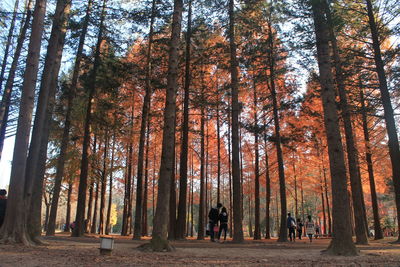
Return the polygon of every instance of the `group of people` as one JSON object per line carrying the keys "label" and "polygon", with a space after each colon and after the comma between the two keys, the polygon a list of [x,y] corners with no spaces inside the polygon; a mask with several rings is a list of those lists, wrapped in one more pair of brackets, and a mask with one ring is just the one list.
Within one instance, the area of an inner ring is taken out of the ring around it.
{"label": "group of people", "polygon": [[4,221],[6,211],[7,203],[7,191],[4,189],[0,189],[0,227],[1,227]]}
{"label": "group of people", "polygon": [[290,213],[288,213],[287,222],[287,227],[289,231],[289,235],[290,241],[295,241],[296,233],[297,230],[297,235],[300,240],[301,240],[303,232],[303,228],[305,228],[305,233],[309,238],[310,242],[312,242],[312,239],[314,235],[316,239],[320,234],[320,226],[316,223],[313,222],[312,218],[309,214],[308,216],[308,220],[307,220],[304,225],[303,223],[298,217],[297,221],[292,217]]}
{"label": "group of people", "polygon": [[[209,220],[208,227],[208,231],[210,236],[210,240],[211,242],[215,242],[215,234],[218,233],[218,239],[219,241],[223,230],[224,232],[224,241],[226,241],[227,232],[228,228],[228,216],[227,209],[220,203],[218,203],[216,207],[212,207],[209,212],[208,216]],[[218,229],[218,225],[219,223],[219,227]]]}

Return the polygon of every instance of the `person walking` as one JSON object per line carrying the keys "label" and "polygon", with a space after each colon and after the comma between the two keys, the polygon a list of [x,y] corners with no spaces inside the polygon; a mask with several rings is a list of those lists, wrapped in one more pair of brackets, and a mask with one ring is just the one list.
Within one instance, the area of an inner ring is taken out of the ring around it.
{"label": "person walking", "polygon": [[301,221],[299,217],[297,220],[297,235],[299,239],[300,241],[302,237],[303,228],[304,224]]}
{"label": "person walking", "polygon": [[219,241],[222,233],[223,230],[224,232],[224,241],[226,241],[227,232],[228,228],[228,216],[227,209],[224,207],[223,207],[220,214],[219,215],[219,223],[220,225],[218,235],[218,239]]}
{"label": "person walking", "polygon": [[305,225],[307,237],[308,236],[311,244],[312,241],[313,234],[314,236],[315,234],[315,225],[313,221],[312,220],[311,215],[308,215],[308,219]]}
{"label": "person walking", "polygon": [[0,227],[1,227],[4,221],[6,211],[7,203],[7,199],[6,194],[7,196],[7,191],[5,189],[1,189],[0,192]]}
{"label": "person walking", "polygon": [[210,242],[215,242],[215,232],[214,227],[218,225],[219,215],[219,209],[221,209],[222,205],[221,203],[218,203],[216,207],[212,207],[209,212],[208,216],[209,220]]}
{"label": "person walking", "polygon": [[289,235],[290,241],[296,242],[295,241],[295,237],[296,223],[295,219],[293,217],[292,218],[290,213],[288,213],[287,223],[287,227],[289,230]]}

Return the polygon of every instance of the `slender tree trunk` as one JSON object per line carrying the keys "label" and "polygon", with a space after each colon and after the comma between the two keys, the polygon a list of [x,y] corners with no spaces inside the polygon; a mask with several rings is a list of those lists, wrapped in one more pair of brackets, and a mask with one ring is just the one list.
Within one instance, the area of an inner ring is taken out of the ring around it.
{"label": "slender tree trunk", "polygon": [[335,91],[333,81],[333,77],[331,69],[329,50],[329,37],[328,26],[324,14],[324,3],[320,0],[312,0],[312,7],[317,45],[318,62],[320,74],[320,81],[322,89],[322,99],[324,111],[324,119],[327,138],[332,180],[332,191],[336,193],[333,196],[333,217],[334,231],[333,238],[327,251],[327,253],[335,255],[358,255],[357,250],[352,240],[351,230],[348,226],[350,225],[350,220],[349,199],[347,193],[347,187],[344,155],[335,101]]}
{"label": "slender tree trunk", "polygon": [[[130,224],[129,220],[131,212],[130,207],[131,200],[132,178],[132,170],[133,158],[132,160],[133,154],[133,147],[132,140],[129,140],[130,143],[128,147],[128,158],[127,162],[125,186],[124,203],[123,224],[121,234],[122,236],[126,236],[129,235],[129,230]],[[131,139],[132,137],[132,132],[131,134]],[[133,121],[133,117],[132,115],[132,119]]]}
{"label": "slender tree trunk", "polygon": [[90,84],[89,93],[86,111],[86,115],[84,133],[82,151],[81,170],[79,184],[78,200],[76,218],[75,220],[76,224],[73,232],[73,236],[77,237],[83,235],[84,231],[84,220],[86,197],[87,188],[88,166],[89,164],[88,151],[90,140],[90,128],[92,121],[92,100],[94,97],[96,89],[96,81],[98,68],[100,64],[101,59],[100,54],[101,43],[103,39],[104,23],[106,12],[106,6],[107,0],[103,0],[100,22],[99,29],[95,51],[94,63],[92,72],[91,77],[92,82]]}
{"label": "slender tree trunk", "polygon": [[[197,239],[199,240],[203,240],[205,236],[204,229],[206,225],[203,223],[206,221],[207,217],[205,217],[206,211],[206,193],[207,193],[205,181],[205,127],[204,108],[205,107],[201,106],[201,111],[200,134],[200,139],[201,137],[200,146],[200,201],[199,205],[198,228],[198,234]],[[202,90],[204,90],[203,88],[202,86]]]}
{"label": "slender tree trunk", "polygon": [[107,177],[107,160],[108,154],[107,156],[108,148],[108,142],[109,137],[108,136],[109,132],[107,129],[105,132],[105,139],[103,155],[103,167],[101,179],[101,184],[100,205],[100,212],[99,210],[100,215],[99,224],[99,228],[98,233],[100,234],[104,234],[105,230],[105,225],[104,221],[105,217],[105,205],[106,197]]}
{"label": "slender tree trunk", "polygon": [[230,224],[229,229],[230,229],[229,233],[231,238],[233,237],[233,213],[234,215],[233,208],[233,201],[232,196],[233,198],[232,178],[231,158],[231,111],[228,107],[228,138],[227,136],[228,142],[228,166],[229,186],[229,201],[230,207],[229,205],[231,219],[229,220]]}
{"label": "slender tree trunk", "polygon": [[167,240],[169,211],[168,206],[169,208],[170,181],[174,166],[173,165],[173,157],[175,134],[176,98],[178,71],[178,62],[179,57],[178,53],[179,47],[183,5],[182,0],[174,0],[174,9],[172,21],[172,31],[169,49],[168,73],[167,78],[166,100],[164,112],[164,116],[163,137],[160,170],[158,190],[157,208],[154,220],[154,225],[152,235],[151,246],[154,251],[171,250],[171,248]]}
{"label": "slender tree trunk", "polygon": [[260,219],[260,182],[259,159],[259,139],[258,126],[257,105],[258,107],[257,97],[256,84],[254,80],[253,96],[254,108],[254,130],[255,128],[254,137],[255,162],[255,186],[254,190],[255,194],[254,193],[255,209],[255,222],[254,239],[256,240],[260,240],[261,238]]}
{"label": "slender tree trunk", "polygon": [[58,0],[53,20],[53,24],[45,61],[41,82],[38,102],[34,122],[30,145],[25,177],[27,182],[31,181],[31,186],[32,197],[30,203],[30,209],[28,217],[28,230],[32,239],[38,239],[41,235],[42,228],[41,225],[41,208],[42,202],[41,198],[43,189],[43,181],[46,168],[47,150],[50,128],[50,124],[54,106],[58,77],[64,45],[67,28],[67,23],[69,16],[71,4],[71,0]]}
{"label": "slender tree trunk", "polygon": [[66,216],[64,232],[70,232],[70,227],[71,221],[70,223],[71,213],[71,198],[73,187],[73,181],[72,177],[70,177],[68,183],[67,200],[67,202],[66,206],[67,206],[66,212]]}
{"label": "slender tree trunk", "polygon": [[97,215],[98,205],[99,193],[99,189],[100,179],[96,179],[96,184],[95,182],[96,187],[94,201],[93,211],[92,220],[91,219],[92,223],[91,226],[90,233],[96,234],[97,224],[97,220],[98,216]]}
{"label": "slender tree trunk", "polygon": [[[218,83],[217,86],[217,108],[216,113],[217,139],[217,203],[221,203],[221,146],[220,127],[220,113],[219,115],[220,110],[219,105],[219,100],[220,102]],[[224,202],[224,198],[222,201]]]}
{"label": "slender tree trunk", "polygon": [[149,115],[151,98],[152,91],[151,86],[151,61],[153,38],[153,27],[155,19],[156,13],[156,0],[152,0],[152,8],[150,21],[150,25],[148,45],[146,59],[146,64],[145,95],[143,103],[142,111],[142,115],[139,140],[138,162],[137,169],[137,177],[136,200],[134,230],[133,239],[137,240],[141,240],[142,228],[142,220],[143,192],[143,167],[144,161],[145,143],[147,123]]}
{"label": "slender tree trunk", "polygon": [[275,84],[275,68],[276,68],[274,51],[275,49],[274,41],[274,37],[271,24],[269,22],[268,26],[269,36],[269,51],[268,58],[270,74],[269,77],[269,83],[273,105],[273,118],[275,127],[276,149],[278,165],[279,182],[280,190],[281,211],[280,230],[279,235],[278,242],[287,242],[287,231],[286,218],[287,210],[286,189],[284,167],[283,153],[282,150],[281,145],[280,126],[277,95]]}
{"label": "slender tree trunk", "polygon": [[179,200],[178,207],[178,214],[176,228],[176,239],[184,239],[187,229],[185,229],[184,225],[186,218],[187,187],[187,176],[188,168],[187,164],[188,158],[188,151],[189,129],[189,110],[190,94],[191,72],[190,68],[191,62],[191,35],[192,13],[192,0],[189,0],[188,5],[188,15],[186,37],[185,65],[184,101],[182,131],[181,143],[180,160]]}
{"label": "slender tree trunk", "polygon": [[[173,157],[173,165],[174,167],[171,176],[170,194],[169,207],[169,220],[168,239],[170,240],[174,240],[175,238],[176,217],[176,183],[175,179],[176,169],[176,150],[175,145],[174,146]],[[176,126],[176,120],[175,122],[175,128]],[[175,140],[174,138],[174,145],[175,144]]]}
{"label": "slender tree trunk", "polygon": [[17,69],[19,60],[25,39],[27,31],[29,27],[32,14],[32,0],[29,0],[26,9],[26,16],[22,23],[22,26],[18,37],[17,44],[7,79],[3,93],[2,98],[0,105],[0,160],[2,154],[6,132],[11,101],[11,96],[14,84],[15,76]]}
{"label": "slender tree trunk", "polygon": [[59,155],[56,167],[56,173],[55,178],[54,191],[53,195],[48,228],[46,234],[48,236],[54,235],[55,227],[55,222],[57,215],[59,196],[61,188],[61,184],[64,173],[66,158],[67,160],[67,154],[69,138],[69,133],[71,125],[71,117],[73,102],[79,76],[80,69],[80,65],[82,60],[83,54],[83,48],[86,36],[91,11],[93,3],[93,0],[88,0],[87,8],[82,30],[79,41],[72,78],[71,85],[68,91],[67,104],[67,108],[65,117],[64,122],[64,126]]}
{"label": "slender tree trunk", "polygon": [[365,216],[363,206],[363,194],[362,185],[359,172],[358,173],[359,168],[358,153],[355,143],[351,118],[350,109],[348,104],[347,95],[345,88],[343,72],[340,56],[332,21],[329,7],[326,1],[324,1],[325,6],[325,10],[329,31],[330,41],[332,45],[334,63],[336,72],[336,81],[339,94],[345,133],[348,163],[350,178],[355,219],[355,226],[356,240],[357,244],[368,244],[367,230],[367,226],[364,222]]}
{"label": "slender tree trunk", "polygon": [[[93,208],[93,200],[94,194],[95,182],[94,177],[89,177],[90,182],[89,189],[89,197],[87,205],[88,205],[87,213],[86,218],[85,229],[85,233],[90,233],[91,231],[92,218]],[[96,155],[97,145],[97,135],[94,135],[94,137],[92,149],[92,154],[95,155]]]}
{"label": "slender tree trunk", "polygon": [[328,235],[331,236],[332,234],[332,221],[331,216],[330,205],[328,193],[328,187],[326,174],[326,170],[324,166],[323,167],[324,185],[325,195],[327,211],[328,219]]}
{"label": "slender tree trunk", "polygon": [[[365,0],[367,6],[369,22],[373,44],[374,58],[379,81],[379,87],[381,95],[381,99],[384,110],[384,115],[388,137],[389,154],[390,156],[392,167],[392,176],[395,192],[395,197],[397,212],[397,225],[400,231],[400,156],[400,149],[397,130],[392,106],[385,73],[384,64],[381,53],[379,35],[373,11],[371,0]],[[400,236],[399,234],[397,242],[400,242]]]}
{"label": "slender tree trunk", "polygon": [[116,140],[116,134],[114,130],[113,137],[111,154],[110,173],[109,192],[108,207],[107,212],[106,227],[105,234],[108,235],[111,233],[111,223],[112,203],[112,199],[113,185],[113,181],[114,161],[115,146]]}
{"label": "slender tree trunk", "polygon": [[4,222],[0,230],[0,240],[13,243],[21,243],[28,246],[32,241],[27,232],[27,215],[29,210],[30,200],[30,182],[25,180],[25,173],[27,161],[27,155],[34,103],[34,94],[38,71],[41,42],[44,25],[44,20],[46,9],[46,0],[37,0],[35,6],[33,17],[32,28],[30,39],[27,59],[22,88],[17,128],[11,172],[9,192],[9,197],[7,203],[7,208]]}
{"label": "slender tree trunk", "polygon": [[378,207],[378,203],[375,182],[372,159],[372,154],[370,140],[368,124],[368,120],[366,110],[365,98],[364,97],[363,89],[360,85],[360,98],[362,117],[362,121],[366,154],[365,154],[367,165],[368,170],[369,180],[371,195],[371,199],[373,212],[375,236],[375,240],[383,239],[383,234],[380,222],[380,219]]}
{"label": "slender tree trunk", "polygon": [[235,0],[229,0],[229,28],[228,32],[230,47],[230,65],[231,83],[232,105],[232,166],[233,188],[233,208],[235,212],[233,215],[234,225],[233,241],[237,243],[241,243],[244,241],[242,225],[242,218],[243,220],[241,205],[242,207],[241,190],[239,160],[239,119],[240,107],[238,97],[238,88],[239,84],[238,77],[238,66],[236,53],[235,32],[234,2]]}
{"label": "slender tree trunk", "polygon": [[3,60],[1,65],[0,76],[0,91],[1,91],[4,78],[5,70],[7,65],[8,57],[13,36],[15,25],[16,18],[19,4],[19,0],[16,0],[14,6],[14,8],[10,24],[10,27],[8,32],[7,39],[5,44]]}
{"label": "slender tree trunk", "polygon": [[144,185],[143,208],[142,217],[142,236],[147,236],[148,234],[148,215],[147,217],[148,210],[147,205],[148,207],[148,187],[149,167],[149,150],[150,142],[149,144],[150,138],[150,120],[148,120],[147,123],[146,145],[146,150],[145,167],[145,171],[144,178],[145,176]]}
{"label": "slender tree trunk", "polygon": [[264,133],[264,143],[265,149],[264,147],[265,153],[265,165],[266,185],[266,232],[265,236],[266,240],[271,238],[270,227],[270,215],[271,195],[271,182],[269,170],[269,159],[268,154],[267,139],[267,135],[266,128],[267,130],[266,120],[264,119],[265,132]]}

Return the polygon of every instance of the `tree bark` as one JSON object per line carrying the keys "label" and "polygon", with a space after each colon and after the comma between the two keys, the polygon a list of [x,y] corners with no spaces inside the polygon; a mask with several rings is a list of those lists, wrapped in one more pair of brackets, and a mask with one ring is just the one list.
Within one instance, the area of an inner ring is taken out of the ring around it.
{"label": "tree bark", "polygon": [[27,156],[34,101],[34,94],[38,72],[41,42],[44,25],[44,20],[46,9],[46,0],[37,0],[35,6],[33,17],[32,28],[29,45],[26,65],[23,82],[18,121],[11,172],[9,192],[9,197],[7,203],[7,208],[4,222],[0,230],[0,240],[13,243],[21,243],[25,245],[31,245],[32,241],[27,232],[27,211],[29,211],[29,196],[25,194],[29,192],[30,185],[25,178],[25,173],[27,161]]}
{"label": "tree bark", "polygon": [[191,61],[191,39],[192,9],[192,2],[193,1],[189,0],[186,38],[185,63],[185,72],[184,95],[183,120],[182,127],[180,162],[179,199],[178,208],[178,212],[176,232],[176,239],[184,239],[187,229],[185,229],[186,212],[187,192],[187,176],[188,168],[187,164],[188,160],[188,150],[189,128],[189,112],[191,73],[190,67]]}
{"label": "tree bark", "polygon": [[276,88],[275,83],[275,67],[276,69],[275,56],[276,56],[273,51],[275,51],[274,37],[271,24],[269,22],[268,26],[269,38],[269,48],[268,59],[270,75],[269,76],[269,84],[273,106],[273,117],[275,128],[275,135],[276,149],[278,165],[279,184],[280,190],[281,212],[280,228],[278,242],[287,242],[287,228],[286,221],[287,211],[286,188],[284,168],[283,152],[281,146],[280,124],[279,117],[278,104]]}
{"label": "tree bark", "polygon": [[116,134],[114,130],[113,137],[111,153],[110,173],[109,194],[108,204],[107,215],[106,224],[105,229],[106,227],[105,234],[108,235],[111,233],[111,223],[112,203],[113,181],[114,161],[115,148],[116,138]]}
{"label": "tree bark", "polygon": [[322,89],[321,94],[324,112],[324,121],[326,130],[332,182],[333,200],[333,222],[334,232],[332,240],[326,253],[336,255],[357,255],[358,252],[352,240],[351,230],[349,227],[350,221],[349,198],[347,194],[347,184],[343,149],[335,101],[335,91],[331,69],[329,50],[329,37],[328,26],[324,14],[324,7],[323,0],[311,0],[317,45],[317,52],[318,64],[320,72],[320,81]]}
{"label": "tree bark", "polygon": [[146,60],[145,96],[143,101],[142,114],[139,142],[137,173],[136,203],[135,214],[134,230],[133,239],[137,240],[141,240],[142,228],[142,216],[143,194],[143,168],[144,160],[145,144],[147,123],[149,115],[151,98],[152,91],[151,86],[151,61],[153,38],[153,27],[155,19],[156,13],[156,0],[153,0],[152,3],[149,36]]}
{"label": "tree bark", "polygon": [[266,120],[264,119],[265,132],[264,133],[264,143],[265,149],[264,147],[265,155],[265,165],[266,185],[266,232],[265,236],[266,240],[271,238],[270,227],[270,214],[271,194],[271,182],[269,170],[269,159],[268,154],[267,139],[267,135],[266,128],[267,130]]}
{"label": "tree bark", "polygon": [[70,177],[68,183],[67,200],[67,204],[66,215],[64,232],[68,232],[70,231],[70,227],[71,221],[70,223],[71,211],[71,198],[73,187],[73,181],[72,177]]}
{"label": "tree bark", "polygon": [[86,36],[91,11],[93,3],[93,0],[88,0],[87,8],[82,30],[79,41],[72,78],[71,85],[68,91],[67,102],[67,108],[65,117],[64,122],[64,126],[62,138],[60,148],[60,152],[57,163],[56,168],[55,182],[54,187],[54,191],[53,195],[48,228],[46,234],[48,236],[54,235],[55,231],[55,223],[57,215],[58,204],[61,187],[62,179],[64,175],[65,164],[67,157],[68,146],[69,138],[69,133],[71,125],[71,117],[73,102],[79,76],[80,69],[80,65],[82,60],[83,54],[83,48]]}
{"label": "tree bark", "polygon": [[235,32],[234,0],[229,0],[229,27],[228,32],[230,48],[230,65],[231,83],[232,105],[231,114],[232,112],[232,168],[233,190],[233,208],[234,212],[233,217],[234,225],[233,242],[240,243],[244,242],[242,220],[242,207],[240,175],[239,148],[239,119],[240,107],[238,97],[238,88],[239,84],[238,77],[238,66],[236,53]]}
{"label": "tree bark", "polygon": [[183,5],[182,0],[174,0],[174,9],[172,21],[172,31],[169,49],[168,71],[167,80],[166,99],[164,113],[163,137],[160,170],[160,174],[158,184],[158,195],[156,212],[155,214],[152,234],[151,247],[154,251],[172,250],[172,248],[169,244],[167,238],[169,212],[170,182],[173,171],[173,160],[175,133],[176,99],[178,71],[179,54],[178,54],[180,38]]}
{"label": "tree bark", "polygon": [[348,103],[346,90],[345,88],[343,72],[341,60],[331,17],[330,9],[326,1],[324,1],[325,6],[325,10],[329,32],[330,41],[332,46],[334,63],[336,72],[336,79],[340,100],[340,104],[342,113],[342,117],[344,125],[346,144],[348,163],[350,178],[354,211],[356,240],[357,244],[368,244],[367,227],[364,222],[365,215],[363,207],[363,193],[361,179],[359,172],[358,152],[356,147],[351,119],[350,108]]}
{"label": "tree bark", "polygon": [[259,159],[259,142],[258,123],[257,108],[258,104],[257,97],[256,84],[253,80],[254,84],[253,92],[254,112],[254,140],[255,162],[255,186],[254,190],[255,194],[254,193],[255,209],[255,221],[254,240],[260,240],[261,238],[260,219],[260,182]]}
{"label": "tree bark", "polygon": [[374,240],[383,239],[383,234],[380,222],[380,219],[378,207],[378,200],[376,190],[374,174],[372,159],[372,153],[371,148],[369,131],[368,124],[368,120],[366,110],[365,98],[364,97],[363,89],[360,85],[360,99],[361,107],[362,123],[364,136],[364,140],[366,152],[365,154],[368,171],[370,188],[374,222],[374,228],[375,232],[374,236]]}
{"label": "tree bark", "polygon": [[[400,232],[400,158],[400,149],[395,120],[386,78],[384,64],[381,53],[379,35],[373,11],[371,0],[365,0],[367,6],[369,22],[373,44],[372,44],[374,52],[374,58],[379,81],[379,87],[381,95],[381,99],[384,110],[384,115],[388,137],[388,142],[389,152],[392,168],[392,176],[395,192],[395,199],[397,211],[397,225]],[[400,236],[399,234],[397,242],[400,242]]]}
{"label": "tree bark", "polygon": [[[200,201],[199,205],[198,228],[198,233],[197,240],[204,240],[205,236],[204,228],[207,226],[203,223],[207,223],[207,217],[205,216],[206,212],[206,195],[207,193],[205,181],[205,127],[204,108],[202,104],[201,108],[200,137],[201,138],[200,143]],[[204,89],[202,86],[202,92]]]}
{"label": "tree bark", "polygon": [[101,184],[100,205],[100,209],[99,213],[100,215],[99,224],[99,228],[98,233],[102,235],[105,231],[105,225],[104,221],[105,217],[105,208],[107,180],[107,158],[109,135],[108,137],[109,131],[107,130],[109,129],[105,130],[105,134],[104,139],[105,139],[103,155],[103,168],[101,178]]}
{"label": "tree bark", "polygon": [[82,236],[84,233],[84,219],[86,199],[87,185],[88,169],[89,161],[88,154],[90,139],[90,126],[92,122],[92,100],[94,97],[96,89],[96,83],[97,73],[100,63],[100,53],[101,43],[103,39],[104,23],[106,12],[106,4],[107,0],[103,0],[99,29],[95,51],[94,63],[93,68],[91,75],[91,80],[87,104],[86,113],[82,151],[81,170],[79,183],[78,200],[76,218],[75,220],[76,224],[72,235],[76,237]]}
{"label": "tree bark", "polygon": [[11,101],[11,96],[14,84],[15,76],[17,69],[19,60],[25,39],[27,31],[29,27],[32,14],[32,10],[31,6],[32,4],[32,0],[30,0],[27,5],[26,10],[26,16],[23,22],[22,21],[22,26],[18,37],[17,44],[7,79],[3,93],[2,98],[0,105],[0,160],[2,154],[6,132]]}

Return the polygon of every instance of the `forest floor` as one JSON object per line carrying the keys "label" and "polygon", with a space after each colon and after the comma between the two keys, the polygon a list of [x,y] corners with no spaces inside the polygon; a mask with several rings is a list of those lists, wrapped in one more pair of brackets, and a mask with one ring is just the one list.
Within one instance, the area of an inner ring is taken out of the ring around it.
{"label": "forest floor", "polygon": [[249,239],[243,244],[235,244],[228,241],[224,243],[212,243],[208,239],[201,241],[191,239],[183,241],[175,241],[171,243],[177,251],[154,253],[142,251],[136,248],[149,240],[135,241],[129,237],[113,236],[115,240],[114,249],[111,256],[104,256],[99,254],[99,236],[90,236],[79,238],[70,237],[66,234],[58,234],[54,237],[44,237],[47,246],[29,247],[10,245],[0,245],[0,267],[17,266],[129,266],[256,266],[316,266],[334,266],[347,267],[366,266],[370,267],[374,266],[385,267],[400,266],[400,245],[389,243],[395,239],[387,239],[379,241],[370,241],[370,245],[358,246],[360,250],[360,256],[354,257],[334,257],[321,255],[321,250],[326,249],[330,241],[329,239],[318,239],[310,243],[306,240],[297,240],[293,243],[277,243],[275,239],[255,241]]}

